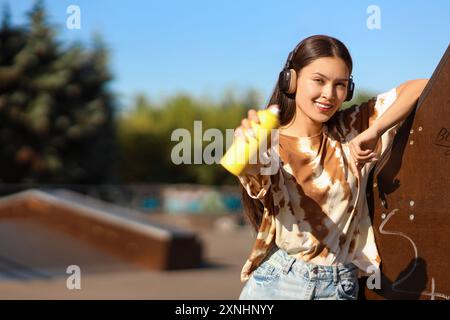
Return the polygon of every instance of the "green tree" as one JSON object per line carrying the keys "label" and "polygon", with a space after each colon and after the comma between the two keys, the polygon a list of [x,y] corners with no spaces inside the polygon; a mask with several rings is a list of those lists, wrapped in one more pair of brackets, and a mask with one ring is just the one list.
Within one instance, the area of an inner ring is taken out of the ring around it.
{"label": "green tree", "polygon": [[28,14],[28,23],[24,26],[12,26],[9,17],[8,8],[4,9],[0,38],[0,131],[1,154],[0,161],[0,178],[3,182],[16,183],[27,183],[90,184],[111,182],[114,177],[116,153],[114,115],[114,100],[106,85],[112,78],[108,68],[108,57],[106,47],[99,36],[94,37],[92,49],[88,50],[80,44],[69,45],[66,49],[56,39],[56,28],[48,23],[44,6],[42,1],[37,1]]}

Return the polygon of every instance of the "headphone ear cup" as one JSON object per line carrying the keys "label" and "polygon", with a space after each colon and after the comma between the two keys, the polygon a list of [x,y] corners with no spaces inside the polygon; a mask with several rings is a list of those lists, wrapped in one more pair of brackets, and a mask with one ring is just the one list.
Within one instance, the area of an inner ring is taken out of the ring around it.
{"label": "headphone ear cup", "polygon": [[354,92],[355,85],[352,79],[350,79],[348,88],[347,93],[347,95],[345,101],[350,101],[352,99]]}
{"label": "headphone ear cup", "polygon": [[297,75],[295,70],[293,69],[289,69],[290,76],[289,83],[289,87],[287,93],[292,94],[296,92],[297,86]]}
{"label": "headphone ear cup", "polygon": [[280,90],[285,93],[290,94],[294,93],[296,90],[297,81],[297,77],[296,73],[294,69],[285,70],[287,69],[285,69],[280,72],[279,77],[279,82],[278,82]]}
{"label": "headphone ear cup", "polygon": [[289,86],[289,82],[290,74],[288,70],[283,69],[279,74],[278,85],[281,92],[286,93],[288,90]]}

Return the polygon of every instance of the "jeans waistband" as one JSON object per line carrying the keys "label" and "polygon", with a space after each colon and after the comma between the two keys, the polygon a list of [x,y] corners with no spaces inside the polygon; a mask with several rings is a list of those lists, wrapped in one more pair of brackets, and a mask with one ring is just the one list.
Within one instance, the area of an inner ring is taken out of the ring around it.
{"label": "jeans waistband", "polygon": [[269,252],[263,262],[268,261],[269,264],[283,269],[284,274],[288,272],[292,269],[296,273],[303,275],[304,277],[328,280],[332,279],[337,282],[337,278],[348,277],[357,277],[357,268],[353,263],[332,265],[331,266],[319,265],[302,260],[289,255],[286,251],[276,246],[274,246]]}

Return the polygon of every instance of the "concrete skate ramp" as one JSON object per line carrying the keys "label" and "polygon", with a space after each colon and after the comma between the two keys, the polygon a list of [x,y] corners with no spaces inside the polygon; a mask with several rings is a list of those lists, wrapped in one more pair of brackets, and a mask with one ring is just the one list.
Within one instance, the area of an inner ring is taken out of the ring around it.
{"label": "concrete skate ramp", "polygon": [[151,223],[140,213],[68,191],[46,192],[31,190],[0,198],[0,278],[45,278],[64,273],[69,265],[78,265],[83,271],[105,271],[123,269],[153,269],[166,270],[198,267],[201,262],[202,245],[195,233],[182,229]]}
{"label": "concrete skate ramp", "polygon": [[410,115],[398,132],[393,147],[391,156],[380,172],[368,185],[368,197],[370,210],[373,220],[375,235],[382,262],[381,271],[381,290],[365,290],[366,299],[446,299],[450,298],[450,219],[450,121],[450,46],[449,46],[419,100],[414,112]]}

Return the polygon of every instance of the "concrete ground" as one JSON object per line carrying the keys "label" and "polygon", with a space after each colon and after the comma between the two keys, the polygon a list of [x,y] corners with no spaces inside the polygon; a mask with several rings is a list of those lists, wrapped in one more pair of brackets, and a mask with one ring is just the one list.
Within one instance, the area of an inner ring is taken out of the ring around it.
{"label": "concrete ground", "polygon": [[[52,230],[46,230],[44,226],[34,225],[30,223],[17,223],[9,221],[0,223],[0,299],[213,299],[237,299],[243,285],[239,279],[241,269],[250,251],[253,241],[253,233],[249,226],[239,224],[234,216],[225,216],[218,218],[198,218],[194,224],[191,218],[179,216],[151,215],[154,221],[190,228],[197,231],[204,244],[204,265],[195,269],[164,271],[146,270],[99,251],[78,240]],[[70,274],[66,274],[66,267],[72,264],[80,265],[81,271],[81,289],[68,290],[66,283]],[[26,235],[17,240],[16,234]],[[63,249],[70,247],[70,251]],[[25,256],[22,252],[29,252]]]}

